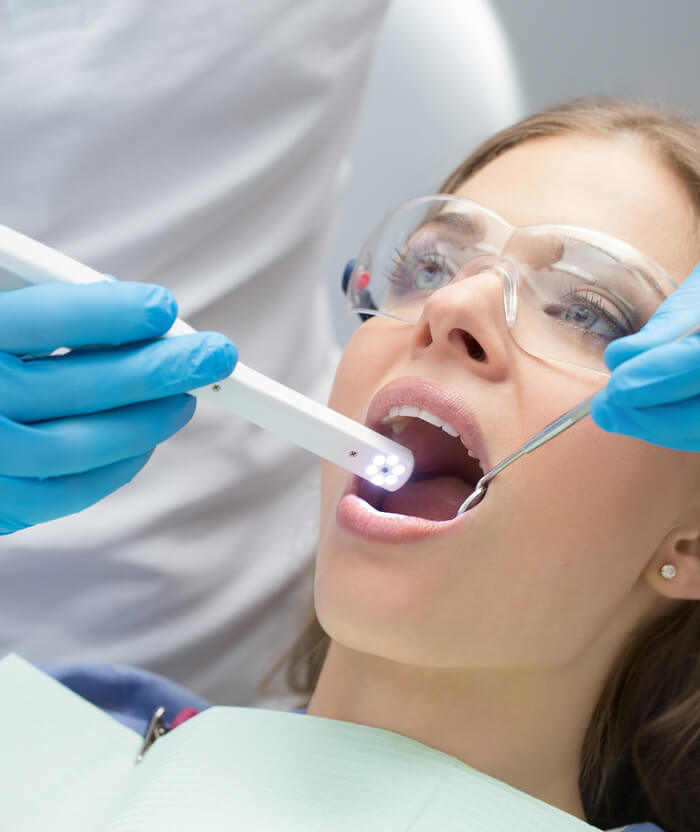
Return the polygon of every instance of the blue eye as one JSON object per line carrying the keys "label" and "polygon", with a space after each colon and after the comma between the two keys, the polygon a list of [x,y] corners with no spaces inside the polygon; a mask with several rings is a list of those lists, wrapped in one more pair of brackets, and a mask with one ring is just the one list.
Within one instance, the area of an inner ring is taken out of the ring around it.
{"label": "blue eye", "polygon": [[589,307],[582,304],[573,304],[566,309],[565,316],[567,322],[572,323],[585,329],[589,329],[594,326],[599,317],[597,314],[592,311]]}
{"label": "blue eye", "polygon": [[433,290],[442,286],[451,279],[451,275],[447,276],[443,268],[439,265],[433,262],[426,262],[414,271],[414,284],[416,288]]}
{"label": "blue eye", "polygon": [[574,290],[561,297],[561,301],[570,301],[569,305],[565,303],[548,306],[545,310],[546,313],[558,318],[578,331],[581,335],[596,337],[605,341],[610,341],[631,334],[635,331],[624,316],[616,317],[615,313],[610,307],[612,303],[605,304],[600,296],[593,293],[581,294]]}
{"label": "blue eye", "polygon": [[427,291],[433,291],[449,283],[455,273],[455,267],[444,257],[436,253],[417,253],[413,251],[401,252],[397,250],[388,276],[391,283],[404,291],[418,290]]}

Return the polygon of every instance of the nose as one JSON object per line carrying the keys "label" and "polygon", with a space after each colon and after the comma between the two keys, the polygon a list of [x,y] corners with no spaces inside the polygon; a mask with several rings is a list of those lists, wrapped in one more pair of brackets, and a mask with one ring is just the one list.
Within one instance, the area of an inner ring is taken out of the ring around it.
{"label": "nose", "polygon": [[510,261],[489,257],[465,266],[450,283],[430,295],[423,308],[413,334],[413,356],[418,357],[424,350],[429,350],[440,359],[457,361],[479,375],[495,380],[505,379],[510,362],[512,339],[506,322],[504,300],[504,284],[509,309],[512,302],[516,277],[514,265]]}

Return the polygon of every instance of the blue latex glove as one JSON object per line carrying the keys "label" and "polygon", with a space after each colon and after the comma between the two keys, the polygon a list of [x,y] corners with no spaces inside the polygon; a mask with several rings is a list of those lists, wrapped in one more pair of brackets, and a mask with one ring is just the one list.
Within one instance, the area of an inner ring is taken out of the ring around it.
{"label": "blue latex glove", "polygon": [[[237,359],[237,348],[220,333],[202,333],[155,340],[169,329],[178,314],[175,298],[167,289],[149,284],[118,282],[87,285],[48,284],[0,293],[0,535],[83,510],[130,481],[147,462],[155,446],[183,427],[194,414],[195,399],[183,392],[217,381],[231,373]],[[62,346],[84,348],[65,355],[23,360],[19,356],[47,354]],[[98,344],[114,348],[88,348]]]}
{"label": "blue latex glove", "polygon": [[606,388],[595,396],[592,403],[591,414],[593,421],[604,430],[636,437],[651,443],[679,450],[700,451],[700,333],[674,341],[681,334],[700,322],[700,263],[689,277],[664,301],[642,329],[633,335],[615,340],[607,348],[604,355],[607,366],[612,372]]}

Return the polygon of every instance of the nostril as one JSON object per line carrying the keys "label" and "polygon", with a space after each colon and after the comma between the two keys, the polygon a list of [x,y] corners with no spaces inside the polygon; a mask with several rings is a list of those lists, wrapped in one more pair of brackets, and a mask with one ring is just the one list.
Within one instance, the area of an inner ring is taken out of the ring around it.
{"label": "nostril", "polygon": [[416,341],[421,347],[425,348],[431,345],[433,341],[432,335],[429,324],[427,321],[418,331],[416,334]]}
{"label": "nostril", "polygon": [[480,361],[486,361],[486,354],[479,342],[470,334],[463,330],[459,330],[459,333],[466,346],[468,354],[475,360]]}

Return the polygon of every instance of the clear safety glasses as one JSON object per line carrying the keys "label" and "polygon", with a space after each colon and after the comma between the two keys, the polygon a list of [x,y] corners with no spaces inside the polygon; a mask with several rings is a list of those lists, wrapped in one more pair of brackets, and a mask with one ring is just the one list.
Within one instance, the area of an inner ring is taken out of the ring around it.
{"label": "clear safety glasses", "polygon": [[[372,234],[344,280],[348,311],[364,316],[378,315],[408,323],[416,323],[432,293],[467,279],[474,282],[467,289],[485,288],[488,281],[502,280],[505,320],[515,342],[530,355],[608,374],[602,355],[607,345],[616,338],[636,333],[677,285],[661,267],[629,245],[603,233],[583,228],[556,225],[512,226],[489,209],[465,199],[447,194],[412,199],[385,217]],[[464,290],[464,302],[474,295]]]}

